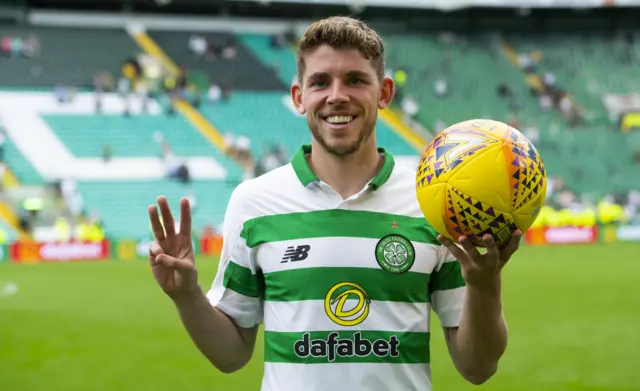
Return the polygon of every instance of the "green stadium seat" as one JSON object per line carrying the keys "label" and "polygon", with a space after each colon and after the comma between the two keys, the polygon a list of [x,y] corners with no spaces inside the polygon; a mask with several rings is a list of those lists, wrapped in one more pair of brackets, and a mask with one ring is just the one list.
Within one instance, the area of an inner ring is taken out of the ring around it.
{"label": "green stadium seat", "polygon": [[110,238],[127,238],[136,239],[147,238],[151,235],[147,209],[149,205],[154,204],[158,195],[165,195],[168,199],[176,220],[179,220],[179,203],[180,197],[195,196],[196,203],[193,213],[193,233],[196,234],[206,226],[210,224],[215,228],[222,222],[227,203],[233,189],[238,184],[224,181],[195,181],[188,186],[169,180],[158,181],[118,181],[100,182],[84,181],[78,182],[78,189],[82,195],[87,211],[98,210]]}

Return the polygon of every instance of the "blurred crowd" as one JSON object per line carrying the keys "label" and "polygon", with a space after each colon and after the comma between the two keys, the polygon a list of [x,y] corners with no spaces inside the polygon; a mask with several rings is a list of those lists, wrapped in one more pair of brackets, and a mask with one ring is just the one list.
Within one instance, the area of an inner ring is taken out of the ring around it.
{"label": "blurred crowd", "polygon": [[40,56],[40,44],[39,40],[35,34],[30,34],[26,36],[21,36],[5,35],[0,37],[0,56],[10,58],[36,58]]}
{"label": "blurred crowd", "polygon": [[564,180],[560,177],[549,177],[548,182],[546,203],[534,225],[539,226],[565,226],[569,225],[582,226],[634,224],[640,224],[640,189],[635,189],[615,194],[609,194],[597,199],[585,194],[577,194],[566,186]]}
{"label": "blurred crowd", "polygon": [[[123,100],[123,117],[148,113],[152,102],[158,102],[167,116],[176,116],[182,102],[186,102],[198,111],[204,104],[214,109],[217,104],[233,101],[234,84],[213,82],[199,70],[183,65],[174,72],[154,58],[142,53],[122,59],[120,72],[113,74],[105,70],[95,72],[90,88],[95,94],[95,109],[97,114],[103,110],[104,94],[115,93]],[[639,222],[640,194],[635,190],[622,194],[613,194],[597,200],[576,193],[566,186],[562,178],[554,177],[549,180],[548,202],[539,220],[550,224],[595,222],[609,223]],[[535,51],[515,53],[515,62],[530,83],[530,92],[536,99],[542,112],[558,111],[571,129],[585,121],[585,109],[575,101],[570,91],[558,81],[554,69],[541,61],[541,52]],[[279,143],[275,142],[258,145],[240,129],[224,130],[224,152],[244,169],[241,181],[256,177],[287,163],[289,158]],[[436,117],[434,123],[425,125],[418,119],[421,112],[429,109],[407,91],[423,74],[412,74],[412,68],[386,68],[386,75],[394,79],[396,86],[394,107],[415,130],[433,135],[451,125]],[[52,184],[56,200],[64,212],[56,223],[61,232],[93,232],[78,230],[80,226],[102,227],[97,212],[87,212],[72,180],[65,180]],[[452,69],[453,54],[448,45],[454,45],[458,37],[446,32],[438,37],[442,49],[442,57],[433,60],[432,71],[425,86],[432,95],[432,99],[444,101],[466,89],[459,87]],[[191,55],[207,64],[237,60],[239,45],[231,35],[225,40],[213,40],[205,34],[189,34],[183,43]],[[510,115],[506,118],[497,118],[520,130],[537,146],[542,142],[540,125],[533,120],[519,115],[524,97],[517,94],[517,87],[502,79],[495,87],[494,96],[506,103]],[[185,184],[186,193],[192,200],[192,206],[196,204],[195,194],[188,190],[192,180],[185,156],[178,156],[160,131],[155,133],[153,142],[158,145],[158,155],[164,166],[166,178]],[[7,36],[0,37],[0,56],[11,58],[32,58],[40,56],[40,42],[36,35],[28,34],[21,37]],[[272,34],[269,43],[272,50],[286,50],[297,42],[297,35],[292,28],[280,34]],[[87,86],[72,86],[61,83],[55,87],[53,93],[60,104],[72,102],[80,89]],[[20,212],[20,222],[25,230],[31,230],[37,213],[37,201],[31,200]],[[6,135],[2,129],[0,119],[0,174],[3,174]],[[109,163],[117,146],[105,144],[102,149],[102,160]],[[142,111],[134,113],[131,109],[131,103],[134,99],[142,101]],[[270,64],[278,74],[279,63]],[[638,59],[629,54],[629,64]],[[65,231],[65,220],[70,229]]]}

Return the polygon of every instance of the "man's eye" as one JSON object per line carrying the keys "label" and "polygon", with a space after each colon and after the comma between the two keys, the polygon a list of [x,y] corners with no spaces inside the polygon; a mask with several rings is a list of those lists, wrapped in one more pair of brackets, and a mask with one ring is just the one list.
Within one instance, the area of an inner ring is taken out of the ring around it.
{"label": "man's eye", "polygon": [[323,87],[327,85],[328,84],[324,81],[319,81],[313,81],[311,84],[312,86],[317,87]]}
{"label": "man's eye", "polygon": [[360,84],[364,81],[360,78],[354,77],[349,79],[349,84]]}

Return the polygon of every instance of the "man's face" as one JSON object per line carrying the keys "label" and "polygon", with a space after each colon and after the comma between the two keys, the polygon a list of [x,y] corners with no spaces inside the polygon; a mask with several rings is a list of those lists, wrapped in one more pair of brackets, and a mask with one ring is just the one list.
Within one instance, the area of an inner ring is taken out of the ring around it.
{"label": "man's face", "polygon": [[372,65],[359,51],[354,49],[336,50],[327,45],[323,45],[305,56],[306,66],[301,85],[296,84],[292,88],[293,101],[299,113],[306,114],[308,124],[314,138],[323,148],[334,155],[343,156],[356,152],[372,135],[376,125],[378,109],[386,107],[391,101],[394,89],[393,80],[386,78],[380,82]]}

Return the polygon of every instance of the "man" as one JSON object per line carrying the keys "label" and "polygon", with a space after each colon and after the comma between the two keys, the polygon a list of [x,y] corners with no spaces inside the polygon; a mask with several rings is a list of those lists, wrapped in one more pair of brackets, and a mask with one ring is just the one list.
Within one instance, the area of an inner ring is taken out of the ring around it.
{"label": "man", "polygon": [[431,390],[429,342],[430,309],[434,310],[443,325],[450,354],[461,375],[474,384],[483,383],[493,375],[506,346],[507,332],[502,313],[500,270],[518,246],[520,232],[516,232],[508,246],[499,251],[490,235],[485,238],[487,252],[482,255],[462,236],[458,246],[436,234],[423,217],[415,196],[415,172],[394,164],[393,156],[376,145],[375,127],[378,110],[389,106],[394,92],[393,80],[384,76],[384,46],[377,34],[363,23],[343,16],[314,22],[300,40],[298,59],[298,83],[291,88],[292,100],[299,113],[305,115],[312,134],[311,146],[303,146],[288,164],[238,186],[231,197],[224,222],[224,242],[218,274],[206,296],[198,286],[190,233],[189,202],[181,200],[180,233],[174,232],[173,218],[164,196],[157,199],[167,230],[162,230],[156,205],[148,207],[156,240],[150,247],[150,261],[156,281],[175,303],[182,320],[194,343],[216,368],[227,373],[241,369],[252,357],[259,323],[264,323],[265,341],[263,391],[364,390]]}

